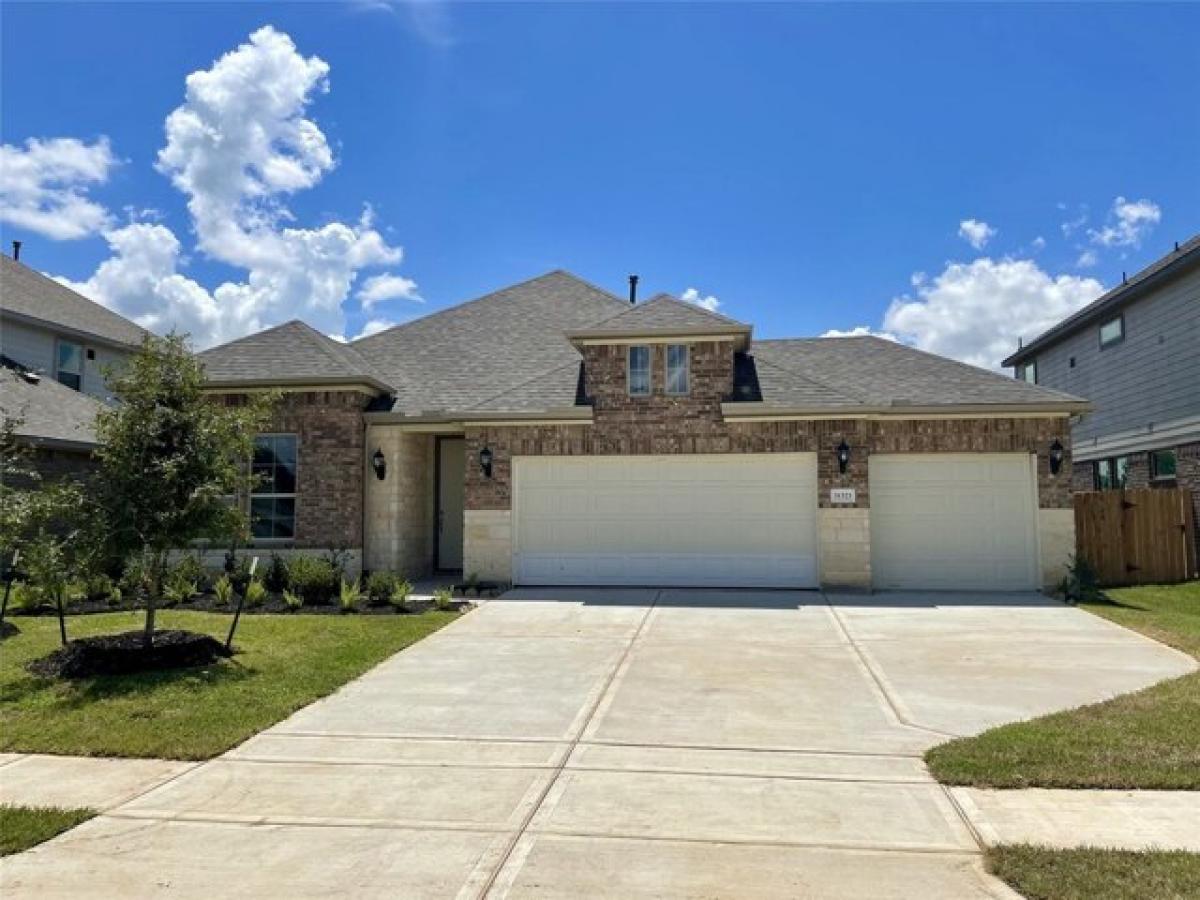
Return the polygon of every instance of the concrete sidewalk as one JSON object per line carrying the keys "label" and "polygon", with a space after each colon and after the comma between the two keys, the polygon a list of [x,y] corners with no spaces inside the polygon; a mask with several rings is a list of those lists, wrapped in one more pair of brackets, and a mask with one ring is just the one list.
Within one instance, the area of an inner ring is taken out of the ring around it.
{"label": "concrete sidewalk", "polygon": [[87,896],[156,897],[228,897],[662,897],[1013,898],[1014,894],[982,871],[981,830],[953,793],[932,781],[919,758],[926,748],[955,735],[1132,690],[1193,669],[1191,659],[1101,620],[1032,595],[971,597],[905,595],[829,600],[819,593],[647,590],[516,591],[484,606],[219,759],[201,765],[34,850],[0,862],[6,897]]}
{"label": "concrete sidewalk", "polygon": [[196,767],[201,763],[155,759],[125,759],[0,753],[0,803],[26,806],[83,807],[105,811],[121,805]]}

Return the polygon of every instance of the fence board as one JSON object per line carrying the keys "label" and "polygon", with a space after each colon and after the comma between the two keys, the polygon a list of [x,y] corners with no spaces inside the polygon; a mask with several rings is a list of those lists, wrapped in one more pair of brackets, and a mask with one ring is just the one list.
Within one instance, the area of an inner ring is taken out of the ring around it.
{"label": "fence board", "polygon": [[1077,493],[1074,498],[1077,556],[1092,564],[1102,587],[1183,581],[1196,576],[1195,527],[1189,490],[1181,488],[1168,489],[1140,489]]}

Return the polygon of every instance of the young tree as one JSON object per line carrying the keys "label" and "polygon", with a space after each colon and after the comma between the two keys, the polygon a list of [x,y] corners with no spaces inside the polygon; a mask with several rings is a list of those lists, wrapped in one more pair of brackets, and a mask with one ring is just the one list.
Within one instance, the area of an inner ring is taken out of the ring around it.
{"label": "young tree", "polygon": [[120,404],[101,413],[97,420],[99,470],[95,493],[102,513],[109,552],[123,560],[140,553],[146,578],[145,646],[153,644],[156,605],[162,591],[169,552],[202,537],[217,537],[246,530],[245,514],[233,498],[244,496],[251,486],[250,463],[256,433],[264,428],[274,397],[266,394],[251,395],[238,405],[228,405],[204,393],[203,367],[187,348],[185,337],[173,333],[164,339],[149,337],[123,370],[111,375],[109,385]]}

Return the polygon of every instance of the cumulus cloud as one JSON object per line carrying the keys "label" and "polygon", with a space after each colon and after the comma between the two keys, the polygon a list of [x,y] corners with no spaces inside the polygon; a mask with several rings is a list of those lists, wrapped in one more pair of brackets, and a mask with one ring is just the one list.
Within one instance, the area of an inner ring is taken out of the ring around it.
{"label": "cumulus cloud", "polygon": [[1106,247],[1140,247],[1142,241],[1161,219],[1161,209],[1155,202],[1144,198],[1133,202],[1119,195],[1111,207],[1104,226],[1098,229],[1089,229],[1088,234],[1090,240],[1095,244]]}
{"label": "cumulus cloud", "polygon": [[689,287],[682,294],[680,299],[687,303],[690,303],[706,310],[714,312],[721,306],[720,301],[716,296],[710,295],[704,295],[697,288]]}
{"label": "cumulus cloud", "polygon": [[985,368],[998,368],[1001,360],[1015,350],[1018,336],[1033,337],[1097,297],[1104,289],[1097,279],[1068,275],[1051,276],[1030,259],[981,258],[969,263],[950,262],[940,274],[922,283],[914,294],[894,298],[884,317],[882,328],[914,346]]}
{"label": "cumulus cloud", "polygon": [[[185,303],[179,298],[176,268],[183,263],[178,241],[167,228],[127,228],[105,233],[115,253],[88,281],[102,301],[144,323],[154,321],[160,331],[171,326],[190,331],[200,348],[299,316],[327,334],[344,332],[343,305],[362,269],[400,264],[402,249],[391,246],[375,228],[372,210],[367,205],[356,222],[333,221],[316,228],[297,227],[285,201],[291,194],[315,187],[337,164],[326,136],[306,112],[316,96],[328,91],[328,64],[316,57],[302,57],[290,37],[268,26],[253,32],[248,41],[187,78],[184,102],[166,118],[166,145],[160,150],[156,166],[185,196],[198,251],[213,260],[246,270],[245,280],[225,282],[207,294],[212,309],[189,289]],[[156,279],[171,281],[161,288]],[[112,270],[125,274],[114,280]],[[194,281],[182,280],[203,291]]]}
{"label": "cumulus cloud", "polygon": [[22,147],[6,144],[0,145],[0,220],[56,240],[78,239],[96,234],[109,225],[111,217],[105,207],[86,197],[89,187],[105,183],[117,163],[107,138],[102,137],[90,145],[76,138],[28,139]]}
{"label": "cumulus cloud", "polygon": [[1047,244],[1045,238],[1039,235],[1040,236],[1035,237],[1031,244],[1032,249],[1035,253],[1044,250]]}
{"label": "cumulus cloud", "polygon": [[1096,266],[1098,262],[1098,255],[1094,250],[1086,249],[1081,252],[1077,258],[1075,264],[1076,268],[1090,268]]}
{"label": "cumulus cloud", "polygon": [[356,293],[364,310],[369,310],[378,304],[385,301],[399,299],[423,302],[418,293],[417,283],[411,279],[388,273],[369,277],[364,281],[361,289]]}
{"label": "cumulus cloud", "polygon": [[959,222],[958,236],[969,243],[975,250],[982,250],[999,231],[983,221],[972,219],[966,219]]}
{"label": "cumulus cloud", "polygon": [[895,342],[899,342],[899,338],[894,334],[884,331],[877,331],[868,326],[860,325],[847,330],[830,329],[821,334],[820,337],[825,338],[852,337],[872,336]]}
{"label": "cumulus cloud", "polygon": [[350,340],[358,340],[376,334],[394,326],[396,323],[390,320],[384,319],[370,319],[364,325],[360,332]]}

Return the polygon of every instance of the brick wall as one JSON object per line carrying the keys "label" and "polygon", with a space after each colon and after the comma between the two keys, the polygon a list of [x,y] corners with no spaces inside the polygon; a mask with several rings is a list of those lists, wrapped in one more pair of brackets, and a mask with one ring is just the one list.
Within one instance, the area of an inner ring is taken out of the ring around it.
{"label": "brick wall", "polygon": [[1200,442],[1190,443],[1177,448],[1177,485],[1186,488],[1190,491],[1194,515],[1197,559],[1200,563]]}

